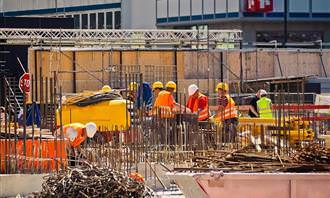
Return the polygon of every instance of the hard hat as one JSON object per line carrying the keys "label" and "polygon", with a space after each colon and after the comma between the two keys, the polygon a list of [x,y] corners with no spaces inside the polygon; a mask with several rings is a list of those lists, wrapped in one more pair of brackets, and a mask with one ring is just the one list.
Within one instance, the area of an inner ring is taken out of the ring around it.
{"label": "hard hat", "polygon": [[219,89],[221,89],[225,91],[228,91],[229,89],[229,87],[227,83],[221,82],[222,83],[218,83],[215,90],[217,93]]}
{"label": "hard hat", "polygon": [[72,127],[68,127],[66,131],[66,135],[69,139],[72,143],[73,142],[77,136],[78,134],[78,132]]}
{"label": "hard hat", "polygon": [[163,83],[159,81],[157,81],[153,83],[152,88],[153,90],[158,89],[156,88],[163,89],[164,88]]}
{"label": "hard hat", "polygon": [[199,89],[197,85],[195,84],[191,84],[188,88],[188,92],[189,96],[191,96],[196,93],[197,90]]}
{"label": "hard hat", "polygon": [[265,95],[267,95],[268,94],[266,90],[262,89],[260,89],[259,92],[260,96]]}
{"label": "hard hat", "polygon": [[135,82],[131,82],[128,87],[128,90],[133,91],[134,90],[135,92],[138,88],[138,84]]}
{"label": "hard hat", "polygon": [[103,92],[110,92],[111,91],[111,87],[108,85],[104,85],[101,90]]}
{"label": "hard hat", "polygon": [[97,127],[95,123],[91,122],[90,122],[85,125],[86,129],[86,131],[87,137],[92,138],[93,138],[97,130]]}
{"label": "hard hat", "polygon": [[175,93],[176,89],[176,83],[172,81],[168,81],[166,84],[166,88],[173,88]]}

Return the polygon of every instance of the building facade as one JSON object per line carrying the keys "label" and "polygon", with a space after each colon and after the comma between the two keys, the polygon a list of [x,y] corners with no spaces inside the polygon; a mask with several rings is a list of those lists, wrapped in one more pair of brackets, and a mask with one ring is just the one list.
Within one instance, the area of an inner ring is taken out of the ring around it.
{"label": "building facade", "polygon": [[[275,40],[282,42],[284,33],[284,4],[285,0],[258,0],[253,2],[272,3],[272,9],[267,12],[251,12],[248,7],[251,0],[157,0],[156,8],[157,28],[170,28],[189,29],[195,26],[204,29],[239,29],[243,30],[244,38],[245,42],[267,42]],[[326,42],[330,42],[330,0],[287,0],[288,42],[294,43],[307,42],[322,40]]]}
{"label": "building facade", "polygon": [[21,17],[19,16],[38,17],[70,17],[74,18],[75,24],[75,28],[80,29],[122,29],[120,28],[129,29],[151,29],[156,28],[156,22],[155,9],[156,3],[152,0],[0,0],[0,16]]}
{"label": "building facade", "polygon": [[[75,28],[80,29],[152,29],[156,28],[173,29],[190,29],[194,28],[203,29],[241,29],[244,34],[244,42],[251,43],[259,42],[264,43],[276,40],[282,43],[284,34],[284,4],[285,0],[0,0],[0,16],[20,16],[63,17],[70,17],[74,18],[75,24]],[[312,43],[316,41],[330,42],[330,0],[287,0],[288,38],[288,43],[296,43],[307,42]],[[260,2],[261,4],[272,3],[272,8],[266,12],[251,11],[249,8],[250,2]]]}

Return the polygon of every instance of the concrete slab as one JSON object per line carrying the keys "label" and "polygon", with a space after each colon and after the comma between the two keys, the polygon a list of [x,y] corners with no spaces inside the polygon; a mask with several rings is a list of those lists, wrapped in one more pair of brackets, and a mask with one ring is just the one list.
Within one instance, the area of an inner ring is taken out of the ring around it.
{"label": "concrete slab", "polygon": [[22,196],[25,196],[33,192],[37,191],[41,191],[42,187],[43,177],[47,175],[45,174],[3,174],[5,175],[0,175],[0,197],[16,197],[18,194]]}

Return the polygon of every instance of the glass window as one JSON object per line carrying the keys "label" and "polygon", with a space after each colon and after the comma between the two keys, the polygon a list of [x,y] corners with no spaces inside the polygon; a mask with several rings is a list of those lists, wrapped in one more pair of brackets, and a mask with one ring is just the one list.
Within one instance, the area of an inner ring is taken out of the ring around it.
{"label": "glass window", "polygon": [[105,25],[104,27],[104,13],[98,13],[98,29],[104,29]]}
{"label": "glass window", "polygon": [[113,21],[112,18],[113,20],[112,12],[107,12],[106,15],[106,29],[113,29]]}
{"label": "glass window", "polygon": [[94,13],[92,13],[89,15],[90,17],[89,25],[90,23],[90,29],[96,29],[96,14]]}
{"label": "glass window", "polygon": [[[313,42],[318,40],[322,40],[323,36],[323,33],[321,32],[307,31],[292,31],[288,32],[288,42],[294,43],[307,42]],[[281,31],[264,31],[262,32],[257,32],[256,35],[256,41],[259,42],[269,42],[275,40],[279,41],[277,42],[282,42],[284,41],[283,36],[284,38],[284,33]]]}
{"label": "glass window", "polygon": [[120,29],[121,27],[121,12],[120,11],[116,11],[115,14],[115,29]]}
{"label": "glass window", "polygon": [[74,15],[74,27],[75,29],[79,29],[80,27],[80,15]]}
{"label": "glass window", "polygon": [[84,29],[88,29],[88,14],[83,14],[81,15],[82,17],[82,24],[81,28]]}

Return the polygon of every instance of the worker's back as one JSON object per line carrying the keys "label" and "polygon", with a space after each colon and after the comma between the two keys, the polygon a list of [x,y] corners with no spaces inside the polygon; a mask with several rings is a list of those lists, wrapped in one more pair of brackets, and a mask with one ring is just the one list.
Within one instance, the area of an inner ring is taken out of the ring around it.
{"label": "worker's back", "polygon": [[154,107],[168,107],[173,108],[174,106],[174,99],[171,93],[171,92],[163,90],[164,91],[159,92],[158,97],[157,97],[155,102]]}
{"label": "worker's back", "polygon": [[271,99],[268,98],[264,96],[265,97],[261,97],[257,102],[257,105],[259,113],[259,117],[262,118],[273,118],[272,111],[272,106],[271,108],[272,103]]}
{"label": "worker's back", "polygon": [[171,93],[172,92],[166,91],[165,90],[160,92],[159,93],[153,107],[153,115],[157,115],[161,117],[162,118],[171,118],[175,115],[173,115],[174,102],[175,104],[174,99]]}

